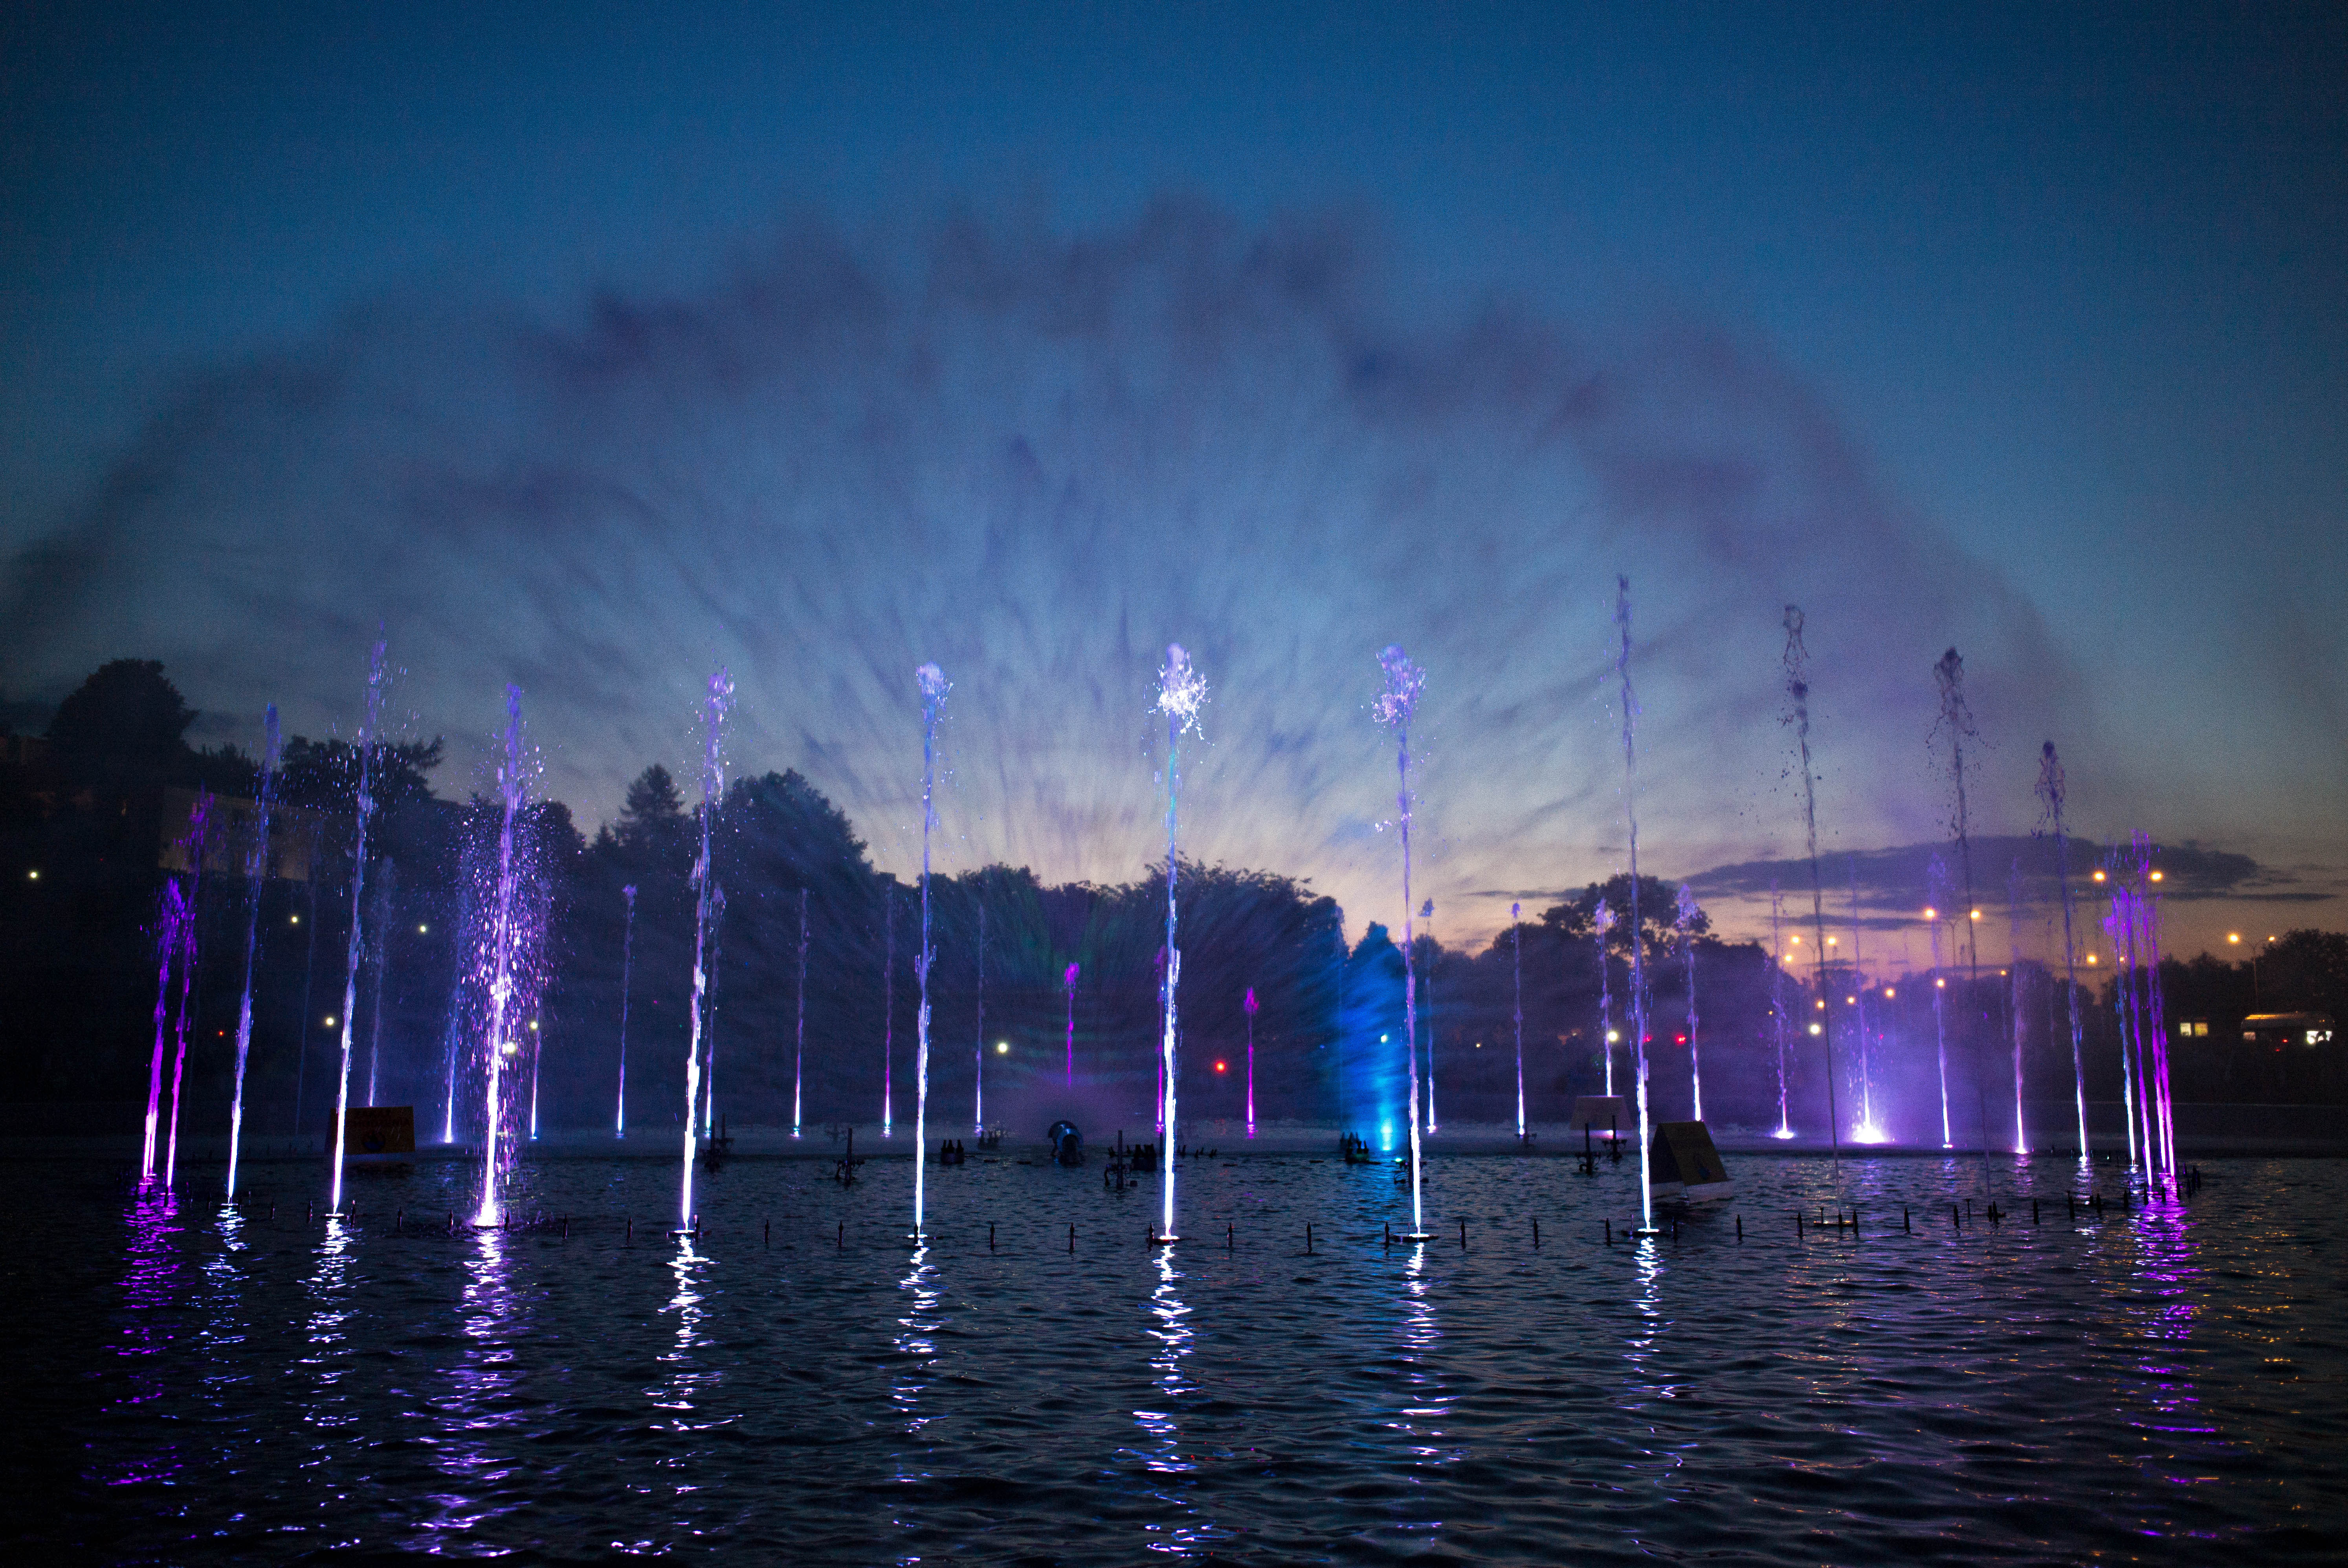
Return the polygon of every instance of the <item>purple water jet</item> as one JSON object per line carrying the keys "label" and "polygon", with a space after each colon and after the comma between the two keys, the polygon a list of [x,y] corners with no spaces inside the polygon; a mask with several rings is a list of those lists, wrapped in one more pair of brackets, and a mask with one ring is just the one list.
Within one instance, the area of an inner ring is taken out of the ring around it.
{"label": "purple water jet", "polygon": [[1427,952],[1427,972],[1421,982],[1426,1003],[1426,1131],[1431,1134],[1440,1129],[1436,1107],[1435,1039],[1433,985],[1436,957],[1439,948],[1434,938],[1433,924],[1435,907],[1431,897],[1423,901],[1420,915],[1426,926],[1426,936],[1429,945]]}
{"label": "purple water jet", "polygon": [[986,928],[986,911],[983,891],[978,912],[976,1020],[976,1037],[973,1089],[973,1136],[983,1136],[984,1132],[983,1102],[983,1071],[985,1053],[984,999]]}
{"label": "purple water jet", "polygon": [[1521,1142],[1527,1135],[1527,1128],[1523,1071],[1523,1028],[1520,903],[1511,902],[1512,968],[1514,999],[1512,1015],[1515,1046],[1516,1132]]}
{"label": "purple water jet", "polygon": [[475,1220],[477,1226],[496,1227],[502,1220],[499,1187],[503,1167],[501,1094],[504,1064],[518,1044],[508,1037],[509,1020],[515,1015],[518,936],[516,833],[524,788],[523,748],[520,687],[507,686],[508,722],[504,736],[504,758],[497,772],[501,804],[497,876],[489,938],[486,1032],[484,1045],[486,1083],[483,1173]]}
{"label": "purple water jet", "polygon": [[926,1153],[926,1112],[931,1018],[930,984],[934,956],[932,942],[932,837],[937,823],[934,798],[936,733],[939,711],[951,685],[936,663],[925,663],[916,671],[916,680],[923,699],[924,719],[920,945],[915,967],[921,995],[917,1013],[916,1116],[912,1238],[918,1245],[923,1238]]}
{"label": "purple water jet", "polygon": [[1615,617],[1620,638],[1617,658],[1625,774],[1624,798],[1628,839],[1632,968],[1629,1002],[1632,1010],[1634,1089],[1639,1123],[1642,1235],[1655,1235],[1653,1212],[1649,1064],[1646,1049],[1649,1016],[1639,887],[1636,786],[1635,719],[1638,712],[1629,669],[1632,646],[1632,610],[1627,577],[1619,577]]}
{"label": "purple water jet", "polygon": [[632,985],[633,922],[637,892],[635,885],[625,885],[622,889],[623,900],[623,931],[622,1012],[619,1023],[619,1054],[615,1104],[615,1138],[625,1138],[626,1050]]}
{"label": "purple water jet", "polygon": [[1259,1007],[1255,990],[1251,985],[1246,990],[1243,1005],[1246,1027],[1247,1068],[1246,1091],[1246,1136],[1251,1139],[1255,1136],[1254,1060],[1253,1026]]}
{"label": "purple water jet", "polygon": [[374,969],[366,1105],[372,1107],[377,1104],[384,990],[388,960],[396,878],[396,861],[386,856],[377,885],[374,939]]}
{"label": "purple water jet", "polygon": [[1676,891],[1674,924],[1681,939],[1686,985],[1688,1040],[1691,1056],[1691,1077],[1694,1120],[1704,1121],[1700,1061],[1699,1024],[1694,941],[1696,921],[1701,912],[1690,886],[1684,882]]}
{"label": "purple water jet", "polygon": [[176,1152],[189,1030],[195,1001],[193,980],[199,952],[199,925],[204,859],[209,848],[210,818],[214,798],[210,791],[200,786],[195,793],[188,834],[182,844],[182,852],[190,869],[187,904],[179,931],[180,989],[174,1021],[175,1048],[171,1083],[170,1110],[164,1168],[164,1187],[169,1192],[175,1184]]}
{"label": "purple water jet", "polygon": [[2063,914],[2068,1021],[2075,1071],[2075,1090],[2079,1155],[2083,1167],[2091,1162],[2091,1151],[2085,1105],[2083,1030],[2077,982],[2073,892],[2068,875],[2068,839],[2064,818],[2065,779],[2054,742],[2044,743],[2038,792],[2054,836],[2057,852],[2058,884]]}
{"label": "purple water jet", "polygon": [[806,1014],[806,987],[809,938],[808,914],[808,891],[803,886],[799,891],[799,936],[798,950],[798,976],[795,994],[796,1021],[792,1137],[801,1136],[803,1070]]}
{"label": "purple water jet", "polygon": [[1617,1037],[1612,1013],[1611,967],[1606,948],[1607,937],[1617,921],[1614,912],[1606,899],[1601,896],[1596,903],[1592,916],[1593,940],[1601,982],[1601,1044],[1603,1054],[1605,1094],[1611,1099],[1615,1093],[1612,1049]]}
{"label": "purple water jet", "polygon": [[351,927],[347,942],[345,987],[340,1022],[340,1057],[331,1173],[330,1214],[340,1214],[347,1132],[347,1115],[353,1050],[353,1012],[364,938],[363,905],[366,878],[367,835],[375,807],[372,793],[372,754],[380,725],[382,693],[386,675],[385,641],[379,638],[371,655],[366,722],[357,741],[359,772],[353,877]]}
{"label": "purple water jet", "polygon": [[1398,790],[1397,799],[1405,933],[1402,948],[1405,963],[1405,1053],[1408,1065],[1408,1119],[1410,1132],[1410,1169],[1413,1213],[1411,1232],[1405,1239],[1416,1241],[1429,1239],[1424,1227],[1417,1060],[1416,1046],[1416,990],[1412,959],[1415,942],[1410,881],[1411,877],[1410,829],[1412,815],[1408,729],[1425,682],[1425,671],[1411,662],[1398,644],[1385,649],[1379,658],[1385,685],[1372,707],[1376,721],[1395,733],[1397,748]]}
{"label": "purple water jet", "polygon": [[1180,644],[1169,644],[1156,705],[1168,723],[1167,789],[1167,892],[1160,1059],[1161,1095],[1159,1108],[1162,1200],[1161,1241],[1178,1240],[1175,1225],[1179,969],[1178,889],[1179,862],[1179,742],[1196,724],[1207,694],[1207,685]]}
{"label": "purple water jet", "polygon": [[234,1059],[230,1143],[226,1191],[228,1198],[234,1199],[240,1163],[244,1082],[252,1036],[253,980],[257,957],[260,914],[270,862],[270,823],[279,780],[282,753],[278,711],[273,702],[264,711],[264,748],[258,796],[252,847],[248,858],[249,904],[243,975]]}
{"label": "purple water jet", "polygon": [[1779,1122],[1772,1136],[1781,1140],[1794,1137],[1789,1120],[1787,1065],[1788,1038],[1788,1008],[1785,986],[1785,971],[1781,958],[1783,951],[1783,901],[1778,883],[1773,876],[1770,891],[1771,924],[1771,1010],[1774,1025]]}
{"label": "purple water jet", "polygon": [[1929,926],[1934,979],[1933,1008],[1936,1034],[1940,1104],[1943,1149],[1952,1148],[1947,1081],[1945,1004],[1946,995],[1941,908],[1946,903],[1949,887],[1945,861],[1935,852],[1928,865],[1928,896],[1933,900],[1925,912]]}
{"label": "purple water jet", "polygon": [[688,1032],[678,1234],[689,1236],[694,1230],[693,1184],[696,1151],[695,1112],[699,1100],[702,1040],[707,996],[706,949],[716,886],[712,844],[715,819],[724,794],[722,742],[725,719],[734,689],[727,671],[722,666],[710,677],[705,706],[705,746],[699,854],[691,874],[696,891],[696,920]]}
{"label": "purple water jet", "polygon": [[1074,996],[1079,974],[1079,963],[1072,962],[1066,966],[1064,975],[1064,988],[1066,1004],[1065,1083],[1067,1088],[1073,1089]]}
{"label": "purple water jet", "polygon": [[1818,999],[1811,1031],[1818,1035],[1825,1058],[1830,1143],[1838,1172],[1839,1128],[1829,984],[1824,922],[1822,880],[1818,861],[1814,767],[1809,743],[1810,717],[1807,702],[1807,651],[1803,636],[1806,618],[1798,607],[1788,604],[1782,620],[1787,637],[1783,656],[1788,705],[1784,719],[1794,731],[1802,780],[1807,856],[1812,879],[1815,957]]}
{"label": "purple water jet", "polygon": [[883,999],[884,1009],[883,1094],[881,1111],[881,1136],[888,1139],[893,1135],[892,1110],[893,1022],[894,884],[884,883],[881,889],[883,897],[884,969]]}
{"label": "purple water jet", "polygon": [[[1962,659],[1952,646],[1933,667],[1940,697],[1940,715],[1933,733],[1945,737],[1950,749],[1953,802],[1951,827],[1959,856],[1963,894],[1962,916],[1967,939],[1967,1007],[1979,1006],[1977,936],[1981,912],[1976,906],[1971,856],[1968,797],[1964,767],[1963,741],[1979,737],[1964,695]],[[1975,1028],[1972,1055],[1981,1132],[1980,1143],[1985,1176],[1988,1163],[1990,1131],[1986,1095],[1984,1031]]]}

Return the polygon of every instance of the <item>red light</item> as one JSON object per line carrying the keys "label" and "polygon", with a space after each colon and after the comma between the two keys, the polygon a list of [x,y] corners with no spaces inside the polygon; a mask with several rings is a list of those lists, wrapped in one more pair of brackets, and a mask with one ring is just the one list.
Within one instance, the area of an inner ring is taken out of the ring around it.
{"label": "red light", "polygon": [[1217,1061],[1214,1065],[1214,1070],[1218,1072],[1222,1072],[1226,1071],[1226,1063],[1221,1061]]}

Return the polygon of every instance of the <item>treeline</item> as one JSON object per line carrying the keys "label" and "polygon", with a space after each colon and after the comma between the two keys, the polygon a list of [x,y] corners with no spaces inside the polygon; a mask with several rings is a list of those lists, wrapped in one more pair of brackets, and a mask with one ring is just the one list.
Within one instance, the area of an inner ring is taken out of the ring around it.
{"label": "treeline", "polygon": [[[1,941],[0,1039],[10,1082],[0,1102],[81,1102],[93,1122],[136,1116],[153,1036],[156,917],[177,789],[250,798],[259,787],[254,758],[185,745],[192,712],[152,661],[119,661],[98,671],[57,710],[39,743],[9,740],[0,769]],[[736,1125],[788,1123],[797,1091],[808,1126],[880,1121],[885,1087],[898,1124],[912,1120],[922,890],[876,867],[844,815],[795,771],[736,775],[710,826],[722,910],[708,937],[716,1108]],[[1045,885],[1027,869],[995,866],[932,882],[932,1117],[942,1133],[969,1129],[983,1071],[987,1122],[1032,1133],[1061,1113],[1102,1129],[1146,1127],[1154,1091],[1166,910],[1163,866],[1120,885]],[[631,1127],[666,1132],[681,1118],[693,960],[699,809],[657,765],[633,781],[618,817],[588,837],[558,801],[531,802],[521,825],[531,883],[520,907],[543,925],[542,974],[527,1026],[541,1128],[610,1128],[619,1091],[623,1013]],[[1243,1114],[1251,1021],[1258,1116],[1400,1129],[1405,1096],[1403,955],[1381,923],[1347,948],[1343,911],[1304,883],[1276,873],[1183,865],[1178,868],[1183,1116],[1234,1122]],[[365,960],[354,992],[355,1100],[372,1069],[378,1102],[415,1104],[422,1134],[438,1136],[455,1061],[458,1136],[478,1125],[479,1024],[462,1004],[491,876],[498,802],[436,796],[438,743],[384,747],[372,757]],[[1524,1097],[1532,1121],[1554,1122],[1606,1082],[1596,907],[1628,912],[1630,885],[1620,876],[1550,907],[1474,952],[1418,939],[1420,1048],[1444,1122],[1509,1122],[1515,1117],[1520,985]],[[1705,1112],[1716,1123],[1768,1126],[1777,1116],[1781,999],[1787,1095],[1797,1127],[1820,1131],[1827,1081],[1813,988],[1776,969],[1759,946],[1716,940],[1699,910],[1679,929],[1672,888],[1643,878],[1639,930],[1623,918],[1606,936],[1617,1088],[1628,1092],[1631,956],[1645,959],[1655,1105],[1662,1117],[1688,1115],[1694,1091],[1687,964],[1694,963]],[[279,798],[324,825],[263,885],[247,1122],[262,1135],[324,1126],[339,1058],[352,890],[356,755],[345,743],[289,740]],[[1923,989],[1870,995],[1869,1086],[1859,1083],[1858,993],[1900,991],[1889,979],[1834,975],[1838,1095],[1875,1088],[1911,1122],[1922,1116],[1941,1030],[1951,1034],[1963,1083],[1999,1062],[2013,1011],[2010,977],[1942,993],[1937,1021]],[[233,858],[214,855],[194,884],[200,940],[190,1114],[228,1100],[249,887]],[[2025,1068],[2034,1097],[2068,1095],[2068,1031],[2044,972],[2024,970]],[[2117,1092],[2108,995],[2086,1005],[2092,1094]]]}

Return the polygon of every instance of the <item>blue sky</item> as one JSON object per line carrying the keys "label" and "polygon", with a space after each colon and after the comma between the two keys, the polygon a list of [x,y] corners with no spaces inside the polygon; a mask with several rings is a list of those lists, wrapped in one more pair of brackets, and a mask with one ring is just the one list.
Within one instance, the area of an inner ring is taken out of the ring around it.
{"label": "blue sky", "polygon": [[[1360,278],[1297,317],[1385,343],[1456,338],[1493,313],[1653,389],[1661,421],[1728,420],[1766,401],[1753,448],[1827,442],[1859,538],[1890,541],[1838,590],[1828,539],[1789,588],[1683,532],[1647,548],[1621,482],[1535,463],[1513,487],[1523,519],[1551,507],[1611,517],[1578,546],[1495,529],[1564,600],[1509,610],[1523,651],[1486,665],[1463,625],[1492,566],[1424,553],[1443,590],[1375,627],[1375,572],[1322,581],[1311,555],[1185,599],[1180,558],[1148,557],[1155,587],[1090,597],[1031,569],[1007,595],[1036,616],[1131,616],[1125,678],[1146,682],[1145,645],[1235,637],[1226,665],[1260,683],[1299,671],[1315,726],[1353,723],[1359,698],[1319,663],[1240,651],[1254,618],[1335,640],[1457,641],[1455,682],[1539,700],[1538,642],[1556,642],[1573,703],[1545,730],[1579,760],[1497,737],[1529,710],[1461,712],[1452,743],[1475,770],[1531,769],[1516,791],[1454,790],[1455,897],[1488,924],[1499,845],[1542,830],[1499,802],[1540,796],[1573,818],[1526,881],[1561,885],[1609,868],[1591,733],[1614,570],[1712,574],[1657,626],[1698,626],[1751,588],[1750,662],[1766,666],[1781,589],[1810,598],[1824,715],[1888,653],[1833,637],[1904,592],[2002,603],[1987,620],[1914,628],[1922,641],[1984,639],[1985,729],[2019,777],[2043,731],[2061,731],[2089,832],[2199,839],[2327,884],[2343,860],[2343,544],[2347,25],[2336,10],[1407,7],[873,7],[314,12],[292,8],[57,8],[6,23],[0,246],[0,548],[105,534],[84,561],[104,608],[43,619],[0,662],[8,696],[50,696],[98,651],[162,655],[225,705],[276,690],[312,729],[336,711],[327,684],[272,661],[361,660],[367,576],[320,574],[313,530],[392,454],[406,476],[487,429],[465,473],[541,467],[560,428],[512,343],[597,341],[597,296],[718,323],[810,232],[896,286],[894,315],[1017,368],[1030,396],[1127,374],[1158,351],[1145,334],[1100,344],[1082,374],[1030,340],[1035,315],[936,313],[918,284],[960,216],[1032,264],[1137,241],[1169,196],[1231,246],[1320,225]],[[559,784],[595,815],[633,753],[565,712],[561,609],[525,651],[490,614],[414,660],[416,724],[467,733],[460,692],[526,671],[552,702],[543,739]],[[900,694],[835,679],[798,687],[754,733],[829,781],[891,853],[881,751]],[[1031,801],[1059,830],[1006,836],[1021,770],[982,786],[976,758],[1035,749],[1029,719],[1001,731],[969,722],[971,855],[1018,849],[1083,870],[1133,859],[1120,784]],[[1663,868],[1683,874],[1786,849],[1765,723],[1728,746],[1710,800],[1656,783]],[[1828,819],[1854,849],[1923,837],[1934,815],[1920,738],[1870,686]],[[1367,901],[1375,848],[1337,848],[1376,814],[1328,794],[1354,759],[1298,741],[1309,760],[1251,792],[1231,854],[1268,854],[1285,814],[1312,826],[1301,868]],[[784,472],[701,444],[766,440],[730,415],[675,419],[628,475],[673,474],[685,452],[726,476],[641,527],[687,531],[807,475],[836,444],[808,443]],[[1235,430],[1189,426],[1188,456],[1099,471],[1072,450],[1042,467],[1074,483],[1279,495],[1316,483],[1288,456],[1221,460]],[[125,540],[208,540],[210,592],[284,584],[283,641],[254,638],[241,679],[211,611]],[[1435,487],[1448,502],[1358,528],[1447,530],[1517,448],[1487,422]],[[1670,667],[1648,715],[1664,749],[1710,699],[1751,707],[1766,673]],[[916,643],[936,618],[887,551],[846,565],[860,628],[880,609]],[[730,639],[701,639],[680,591],[670,661],[643,670],[647,718],[612,731],[682,755],[648,716]],[[356,365],[331,419],[290,422],[252,383]],[[1005,690],[1047,690],[1050,665],[997,640],[965,644]],[[307,496],[260,532],[207,532],[208,506]],[[1316,449],[1354,475],[1407,456],[1320,425]],[[56,598],[57,556],[33,552],[6,567],[11,602]],[[578,418],[608,449],[634,422],[614,394]],[[1302,387],[1312,373],[1276,333],[1243,347]],[[2026,778],[1993,796],[1993,828],[2027,829]],[[1117,531],[1166,499],[1129,494],[1083,526]],[[1261,749],[1257,712],[1234,707],[1223,753]],[[354,502],[351,525],[401,533],[408,513]],[[160,475],[160,499],[118,517],[125,481]],[[958,430],[923,449],[983,451],[1001,431]],[[498,565],[404,558],[421,580]],[[424,397],[451,423],[386,430]],[[1095,701],[1103,743],[1124,696],[1112,680]],[[843,507],[875,505],[870,488],[829,474]],[[251,461],[265,450],[306,477],[280,485]],[[844,658],[836,627],[792,657]],[[1051,657],[1098,664],[1101,649],[1075,637]],[[1108,429],[1096,411],[1063,424],[1065,440]]]}

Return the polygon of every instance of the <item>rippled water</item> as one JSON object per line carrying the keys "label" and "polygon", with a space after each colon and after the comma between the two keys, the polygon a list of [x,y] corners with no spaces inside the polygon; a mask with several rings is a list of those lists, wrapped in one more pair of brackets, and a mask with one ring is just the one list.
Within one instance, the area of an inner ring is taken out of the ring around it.
{"label": "rippled water", "polygon": [[[8,1469],[11,1522],[36,1554],[176,1563],[521,1551],[534,1561],[705,1552],[774,1562],[1136,1563],[1148,1553],[1268,1563],[1449,1557],[1546,1563],[1694,1558],[1789,1563],[2013,1560],[2338,1561],[2348,1543],[2340,1163],[2215,1161],[2188,1207],[2064,1219],[2067,1163],[1995,1170],[2004,1224],[1987,1224],[1977,1161],[1738,1158],[1739,1197],[1643,1245],[1618,1234],[1636,1206],[1630,1164],[1582,1179],[1564,1159],[1449,1158],[1430,1163],[1431,1245],[1385,1246],[1381,1226],[1408,1213],[1391,1171],[1290,1158],[1192,1162],[1181,1189],[1186,1238],[1169,1253],[1145,1245],[1155,1196],[1009,1155],[930,1173],[931,1243],[906,1241],[908,1164],[875,1163],[845,1192],[815,1162],[738,1162],[703,1184],[705,1235],[683,1245],[662,1235],[675,1173],[648,1161],[558,1160],[522,1172],[531,1203],[572,1219],[569,1235],[423,1235],[416,1216],[465,1209],[459,1165],[356,1183],[357,1224],[304,1220],[311,1168],[261,1165],[244,1211],[138,1198],[109,1164],[17,1163],[0,1170],[10,1210],[11,1420],[27,1452]],[[1792,1220],[1856,1203],[1859,1235]],[[1948,1205],[1970,1195],[1976,1217],[1959,1231]]]}

